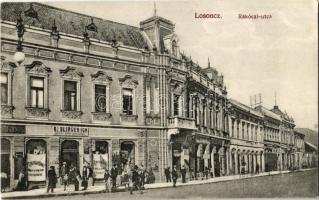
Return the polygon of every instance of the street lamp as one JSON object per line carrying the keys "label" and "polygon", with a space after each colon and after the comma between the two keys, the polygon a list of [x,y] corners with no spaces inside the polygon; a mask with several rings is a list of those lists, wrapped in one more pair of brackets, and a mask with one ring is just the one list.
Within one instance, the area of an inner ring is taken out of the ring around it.
{"label": "street lamp", "polygon": [[22,50],[23,50],[22,44],[23,40],[23,37],[25,30],[22,18],[20,12],[19,17],[17,20],[17,24],[16,24],[18,39],[17,47],[17,51],[14,55],[14,60],[20,65],[25,59],[25,55]]}

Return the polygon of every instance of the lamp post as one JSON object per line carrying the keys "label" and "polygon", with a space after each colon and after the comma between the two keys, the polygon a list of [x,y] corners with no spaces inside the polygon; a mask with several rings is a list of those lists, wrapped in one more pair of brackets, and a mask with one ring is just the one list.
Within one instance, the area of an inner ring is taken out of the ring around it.
{"label": "lamp post", "polygon": [[14,60],[20,65],[25,59],[25,54],[23,52],[22,41],[23,43],[23,37],[25,30],[22,18],[20,12],[19,17],[17,20],[17,24],[16,24],[18,39],[17,47],[17,51],[14,56]]}

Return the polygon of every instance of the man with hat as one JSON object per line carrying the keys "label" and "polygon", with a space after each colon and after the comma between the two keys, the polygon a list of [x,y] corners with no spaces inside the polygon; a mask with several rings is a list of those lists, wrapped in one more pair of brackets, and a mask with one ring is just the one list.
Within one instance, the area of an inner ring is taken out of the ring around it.
{"label": "man with hat", "polygon": [[63,162],[61,167],[60,170],[60,184],[63,185],[64,185],[64,177],[67,173],[67,163],[65,162]]}

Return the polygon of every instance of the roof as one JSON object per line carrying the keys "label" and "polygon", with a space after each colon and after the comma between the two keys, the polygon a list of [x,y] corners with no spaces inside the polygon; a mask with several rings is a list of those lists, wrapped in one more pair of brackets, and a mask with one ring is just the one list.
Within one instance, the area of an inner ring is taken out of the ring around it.
{"label": "roof", "polygon": [[301,133],[305,135],[305,139],[304,139],[305,141],[314,145],[317,147],[318,147],[318,132],[315,131],[308,128],[295,128],[294,130],[299,132],[297,133]]}
{"label": "roof", "polygon": [[293,118],[289,116],[288,115],[287,113],[280,110],[278,105],[275,105],[273,109],[269,110],[279,115],[285,119],[286,120],[290,122],[293,122]]}
{"label": "roof", "polygon": [[262,110],[260,111],[265,115],[271,118],[281,121],[281,117],[275,113],[262,106],[261,106],[258,108]]}
{"label": "roof", "polygon": [[[54,21],[59,32],[81,36],[83,36],[86,26],[92,23],[97,27],[97,32],[92,31],[88,31],[88,37],[103,41],[111,42],[114,40],[121,42],[127,46],[144,49],[147,45],[146,37],[144,38],[141,30],[137,27],[132,26],[111,21],[78,13],[38,3],[34,3],[20,2],[18,3],[6,2],[1,4],[1,19],[7,21],[16,22],[18,17],[18,13],[22,11],[22,18],[25,25],[35,26],[36,27],[51,30],[54,23]],[[28,14],[26,11],[30,10],[30,5],[32,5],[34,12]]]}
{"label": "roof", "polygon": [[304,143],[310,147],[310,148],[316,150],[314,151],[318,151],[318,148],[314,145],[308,142],[306,142]]}
{"label": "roof", "polygon": [[254,109],[238,101],[233,99],[229,99],[230,103],[236,106],[245,111],[255,115],[259,117],[263,117],[263,115],[261,113]]}

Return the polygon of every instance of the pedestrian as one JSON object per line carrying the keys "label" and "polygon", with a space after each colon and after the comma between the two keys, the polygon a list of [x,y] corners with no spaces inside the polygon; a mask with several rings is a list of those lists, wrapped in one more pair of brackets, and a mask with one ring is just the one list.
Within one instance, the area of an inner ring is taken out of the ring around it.
{"label": "pedestrian", "polygon": [[144,188],[145,180],[145,170],[143,164],[141,164],[140,172],[140,176],[141,182],[140,181],[141,187],[142,189],[146,189]]}
{"label": "pedestrian", "polygon": [[166,182],[171,182],[170,168],[171,167],[167,167],[164,172],[166,177]]}
{"label": "pedestrian", "polygon": [[178,174],[176,168],[176,166],[174,166],[172,172],[173,186],[174,187],[176,187],[176,183],[178,178]]}
{"label": "pedestrian", "polygon": [[61,167],[60,168],[60,184],[63,185],[64,183],[63,182],[64,176],[67,172],[67,163],[65,162],[63,162]]}
{"label": "pedestrian", "polygon": [[55,186],[56,188],[57,177],[54,167],[55,166],[50,166],[50,169],[48,171],[48,179],[47,194],[51,188],[51,191],[53,194],[54,190]]}
{"label": "pedestrian", "polygon": [[89,164],[88,166],[89,172],[89,177],[88,175],[89,179],[89,182],[93,187],[95,183],[95,179],[92,165]]}
{"label": "pedestrian", "polygon": [[105,185],[105,192],[111,192],[111,186],[110,188],[111,183],[111,179],[110,174],[108,170],[109,169],[105,169],[104,177]]}
{"label": "pedestrian", "polygon": [[88,164],[86,163],[83,168],[82,173],[82,181],[81,185],[83,188],[83,190],[86,190],[88,187],[88,181],[90,172],[88,166],[87,166]]}
{"label": "pedestrian", "polygon": [[118,171],[116,167],[116,165],[113,165],[112,169],[111,170],[112,185],[112,191],[114,189],[115,191],[116,187],[116,180],[118,175]]}
{"label": "pedestrian", "polygon": [[153,171],[151,167],[148,173],[148,183],[150,184],[155,183],[155,176]]}
{"label": "pedestrian", "polygon": [[182,183],[186,183],[186,169],[184,164],[181,169]]}
{"label": "pedestrian", "polygon": [[76,192],[77,191],[79,190],[79,184],[80,176],[76,167],[71,164],[70,170],[69,172],[70,180],[71,184],[74,184],[74,188]]}
{"label": "pedestrian", "polygon": [[135,166],[132,173],[132,183],[133,183],[131,187],[130,188],[130,194],[133,194],[133,192],[135,189],[136,187],[139,190],[140,194],[144,194],[143,193],[140,186],[140,177],[138,172],[138,168],[136,164]]}
{"label": "pedestrian", "polygon": [[259,164],[257,162],[256,167],[256,173],[259,174]]}
{"label": "pedestrian", "polygon": [[17,187],[16,190],[19,191],[25,191],[26,189],[26,180],[24,170],[22,169],[19,174]]}
{"label": "pedestrian", "polygon": [[66,188],[68,184],[69,178],[68,173],[67,173],[61,178],[63,178],[62,183],[63,181],[64,191],[66,191]]}
{"label": "pedestrian", "polygon": [[209,175],[209,171],[208,167],[205,167],[205,174],[207,180]]}
{"label": "pedestrian", "polygon": [[1,174],[1,192],[5,192],[5,190],[7,186],[7,173],[6,173],[2,171]]}

